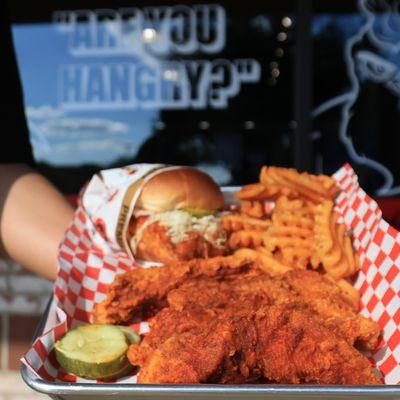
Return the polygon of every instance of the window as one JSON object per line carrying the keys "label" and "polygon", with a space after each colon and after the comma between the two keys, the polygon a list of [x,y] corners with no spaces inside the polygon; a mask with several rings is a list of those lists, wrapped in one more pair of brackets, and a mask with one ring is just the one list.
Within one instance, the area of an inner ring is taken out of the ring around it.
{"label": "window", "polygon": [[226,1],[198,4],[193,2],[152,4],[146,1],[134,1],[129,7],[112,2],[112,9],[80,3],[75,10],[70,4],[64,8],[56,2],[46,3],[31,13],[13,4],[14,26],[13,31],[25,94],[26,109],[36,159],[44,172],[66,192],[75,192],[92,173],[101,168],[137,162],[160,162],[198,166],[211,173],[220,184],[249,182],[256,179],[261,164],[293,165],[293,134],[295,127],[293,112],[294,4],[285,0],[278,5],[260,1],[252,1],[244,7],[243,3]]}
{"label": "window", "polygon": [[345,162],[349,162],[356,168],[363,186],[368,192],[386,196],[400,193],[400,159],[396,151],[400,146],[400,120],[399,116],[400,84],[400,16],[398,8],[398,1],[383,0],[379,1],[367,0],[357,1],[321,2],[315,1],[312,28],[314,48],[314,136],[316,140],[315,158],[319,169],[332,172]]}
{"label": "window", "polygon": [[244,6],[242,2],[221,1],[204,4],[193,2],[152,2],[140,0],[125,4],[98,2],[98,8],[86,2],[45,2],[26,10],[13,1],[14,34],[26,98],[26,108],[36,157],[42,168],[65,192],[76,192],[86,179],[98,169],[135,162],[161,162],[199,166],[209,172],[222,184],[235,184],[255,181],[261,164],[294,166],[331,174],[347,161],[357,170],[363,187],[373,195],[394,195],[400,192],[400,160],[395,151],[399,146],[400,48],[400,20],[397,0],[339,0],[335,2],[304,0],[274,2],[252,1]]}

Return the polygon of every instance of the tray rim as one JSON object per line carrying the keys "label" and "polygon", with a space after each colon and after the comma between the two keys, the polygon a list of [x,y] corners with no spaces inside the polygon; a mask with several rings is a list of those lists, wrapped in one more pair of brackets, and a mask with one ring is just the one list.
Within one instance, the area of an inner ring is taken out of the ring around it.
{"label": "tray rim", "polygon": [[[245,395],[249,398],[266,398],[290,396],[303,398],[307,397],[318,398],[322,396],[332,397],[339,396],[343,398],[344,396],[355,397],[374,395],[389,398],[400,398],[400,385],[356,385],[352,386],[332,385],[229,385],[203,384],[197,385],[187,384],[177,385],[167,384],[163,385],[157,384],[129,384],[119,383],[107,384],[85,383],[52,382],[36,377],[28,370],[27,366],[23,364],[20,370],[21,377],[28,386],[35,391],[49,395],[70,395],[74,394],[91,395],[116,395],[124,393],[139,396],[163,397],[167,395],[173,395],[177,397],[185,397],[192,395],[199,399],[214,396],[236,398]],[[53,302],[53,296],[51,296],[34,335],[32,342],[41,334],[45,326],[50,309]],[[234,191],[238,190],[240,186],[225,186],[220,189],[231,197]]]}
{"label": "tray rim", "polygon": [[86,395],[112,395],[127,393],[138,396],[149,395],[156,397],[163,397],[167,395],[173,395],[176,397],[187,397],[191,395],[209,397],[222,397],[229,396],[230,398],[241,397],[244,395],[249,398],[268,397],[277,397],[290,395],[296,397],[311,397],[320,398],[324,396],[330,397],[335,396],[347,396],[351,397],[360,396],[377,396],[391,398],[400,396],[400,385],[349,386],[295,385],[212,385],[205,384],[199,385],[175,385],[133,384],[108,384],[104,385],[89,383],[65,383],[49,382],[39,378],[32,378],[29,374],[27,367],[24,364],[21,369],[21,375],[26,384],[35,391],[50,395],[70,395],[80,393]]}

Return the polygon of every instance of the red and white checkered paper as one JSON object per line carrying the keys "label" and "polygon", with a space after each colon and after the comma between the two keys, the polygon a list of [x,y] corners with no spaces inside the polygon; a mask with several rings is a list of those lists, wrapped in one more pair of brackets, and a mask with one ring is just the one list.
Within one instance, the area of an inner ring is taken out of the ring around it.
{"label": "red and white checkered paper", "polygon": [[[381,211],[378,206],[359,186],[357,177],[350,165],[346,165],[333,175],[342,190],[336,201],[336,208],[348,228],[352,229],[354,237],[354,246],[360,258],[361,269],[354,284],[361,294],[361,313],[377,321],[383,333],[381,343],[371,356],[384,377],[385,384],[400,384],[400,234],[383,219]],[[91,382],[61,371],[55,359],[53,345],[71,327],[87,321],[95,303],[100,302],[105,298],[107,288],[114,279],[115,275],[141,266],[123,253],[113,253],[107,244],[99,235],[82,207],[78,207],[72,222],[67,231],[59,249],[59,271],[54,290],[54,306],[49,315],[48,330],[33,343],[32,347],[22,359],[32,372],[49,381]],[[148,331],[148,323],[142,322],[134,325],[139,332],[144,333]],[[118,379],[118,383],[136,383],[136,375]]]}

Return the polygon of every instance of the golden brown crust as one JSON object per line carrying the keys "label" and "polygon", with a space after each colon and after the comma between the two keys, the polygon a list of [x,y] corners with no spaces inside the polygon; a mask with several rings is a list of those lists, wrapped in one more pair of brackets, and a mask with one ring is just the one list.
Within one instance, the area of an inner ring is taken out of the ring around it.
{"label": "golden brown crust", "polygon": [[[141,367],[138,383],[148,384],[219,383],[237,384],[256,382],[261,378],[280,384],[342,384],[349,385],[382,384],[381,379],[375,374],[369,361],[344,339],[327,328],[308,310],[297,304],[285,304],[263,305],[256,311],[249,308],[247,313],[234,317],[227,308],[212,312],[206,310],[187,308],[180,312],[167,307],[153,319],[151,331],[141,344],[130,346],[127,355],[131,363]],[[162,326],[163,330],[157,329],[157,325]]]}
{"label": "golden brown crust", "polygon": [[226,246],[216,246],[204,239],[200,234],[193,232],[189,234],[187,239],[177,243],[172,243],[171,239],[167,232],[167,228],[160,225],[156,222],[144,229],[136,250],[136,256],[138,259],[166,263],[189,260],[196,258],[206,258],[224,255],[227,251]]}
{"label": "golden brown crust", "polygon": [[206,174],[196,169],[187,167],[181,167],[168,170],[159,173],[152,178],[145,184],[139,197],[136,203],[136,208],[148,211],[152,213],[168,211],[177,209],[188,208],[215,210],[221,209],[224,205],[224,200],[223,195],[216,183]]}

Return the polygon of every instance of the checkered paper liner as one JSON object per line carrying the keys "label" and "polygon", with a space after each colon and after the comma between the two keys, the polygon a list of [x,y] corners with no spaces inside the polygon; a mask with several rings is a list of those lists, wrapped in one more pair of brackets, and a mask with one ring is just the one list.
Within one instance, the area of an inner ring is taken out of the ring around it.
{"label": "checkered paper liner", "polygon": [[[360,259],[361,269],[354,283],[361,294],[361,314],[377,321],[382,331],[382,339],[377,349],[371,354],[371,358],[383,375],[385,384],[396,384],[400,383],[400,245],[400,234],[382,219],[382,213],[377,204],[360,188],[356,174],[348,164],[333,175],[342,191],[336,200],[336,209],[346,225],[353,233],[355,249]],[[47,381],[92,382],[64,372],[58,367],[53,348],[55,341],[61,338],[68,328],[88,321],[94,305],[104,299],[108,288],[115,276],[130,269],[143,267],[121,252],[112,252],[106,242],[99,234],[83,208],[79,206],[60,246],[59,255],[59,270],[54,289],[54,306],[48,317],[47,325],[49,329],[40,336],[21,360],[33,373]],[[149,331],[148,322],[139,322],[132,326],[142,334]],[[136,374],[116,380],[119,383],[136,383]]]}

